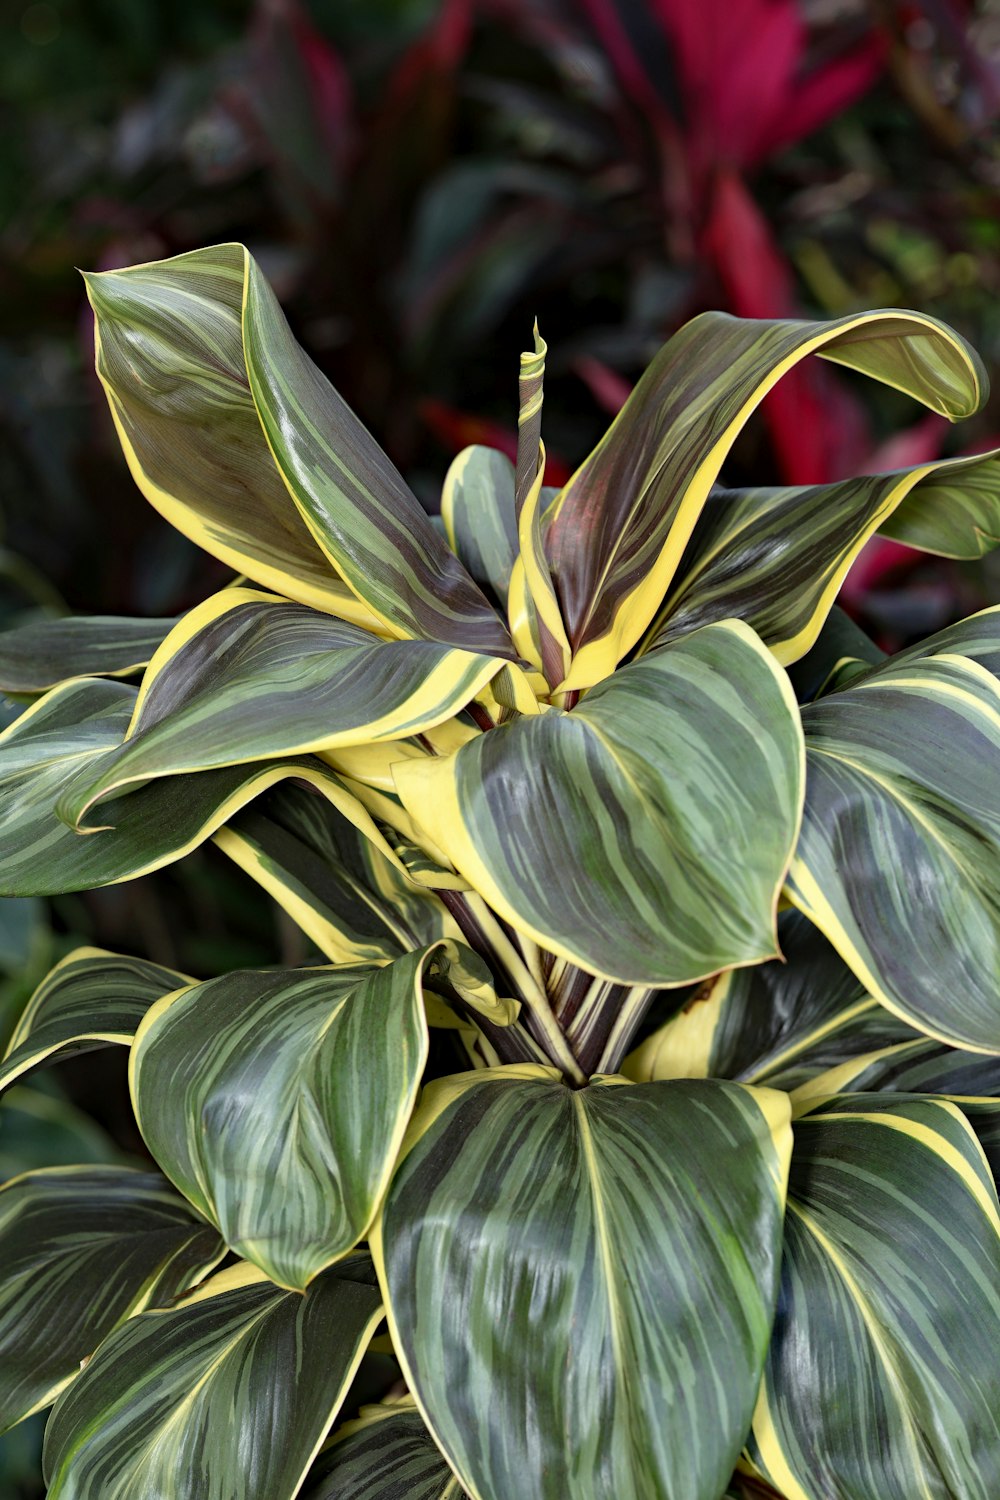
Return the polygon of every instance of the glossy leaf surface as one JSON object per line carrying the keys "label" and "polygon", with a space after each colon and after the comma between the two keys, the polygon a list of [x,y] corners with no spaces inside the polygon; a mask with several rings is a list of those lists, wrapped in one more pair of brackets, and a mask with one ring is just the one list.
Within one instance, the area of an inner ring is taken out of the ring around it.
{"label": "glossy leaf surface", "polygon": [[34,621],[0,635],[0,691],[16,694],[38,694],[74,676],[128,676],[146,665],[175,622],[171,619],[136,619],[108,616],[94,616]]}
{"label": "glossy leaf surface", "polygon": [[465,1494],[430,1435],[412,1399],[406,1397],[363,1409],[359,1419],[344,1426],[334,1442],[319,1458],[302,1500],[437,1500],[462,1500]]}

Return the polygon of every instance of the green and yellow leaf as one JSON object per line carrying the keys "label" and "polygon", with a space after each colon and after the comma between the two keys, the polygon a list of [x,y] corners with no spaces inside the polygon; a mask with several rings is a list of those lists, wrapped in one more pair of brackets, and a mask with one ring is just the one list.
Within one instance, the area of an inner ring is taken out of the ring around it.
{"label": "green and yellow leaf", "polygon": [[463,449],[452,462],[445,479],[441,500],[441,514],[449,544],[476,583],[501,606],[506,608],[510,578],[518,553],[518,535],[516,519],[513,464],[503,453],[481,444]]}
{"label": "green and yellow leaf", "polygon": [[171,1301],[216,1265],[225,1251],[219,1238],[157,1174],[120,1167],[94,1165],[34,1171],[15,1178],[0,1188],[0,1432],[53,1402],[107,1335],[122,1321],[145,1308]]}
{"label": "green and yellow leaf", "polygon": [[519,931],[594,974],[629,983],[673,986],[774,955],[776,898],[798,830],[802,781],[802,753],[798,713],[787,679],[765,647],[741,621],[712,625],[628,666],[590,692],[571,713],[556,709],[492,730],[447,757],[406,760],[393,769],[405,809],[476,890]]}
{"label": "green and yellow leaf", "polygon": [[463,1500],[465,1493],[433,1440],[412,1398],[407,1396],[362,1408],[359,1418],[344,1425],[335,1435],[332,1444],[320,1455],[301,1500],[435,1500]]}
{"label": "green and yellow leaf", "polygon": [[0,634],[0,691],[16,695],[39,694],[73,677],[126,677],[144,668],[175,623],[175,619],[139,619],[105,616],[35,620]]}
{"label": "green and yellow leaf", "polygon": [[876,1093],[834,1100],[796,1122],[778,1310],[753,1426],[750,1456],[786,1500],[914,1500],[917,1496],[991,1500],[1000,1490],[1000,1405],[997,1400],[996,1352],[1000,1335],[1000,1219],[993,1180],[970,1123],[953,1104]]}
{"label": "green and yellow leaf", "polygon": [[731,1474],[749,1422],[771,1325],[780,1248],[785,1173],[790,1145],[786,1096],[725,1083],[686,1081],[633,1086],[609,1077],[573,1091],[549,1068],[509,1067],[429,1084],[372,1239],[397,1354],[422,1414],[466,1490],[477,1500],[520,1495],[530,1475],[533,1500],[717,1500]]}
{"label": "green and yellow leaf", "polygon": [[276,1288],[255,1268],[240,1264],[223,1271],[172,1309],[145,1313],[129,1321],[108,1338],[54,1410],[46,1432],[44,1459],[50,1500],[153,1500],[260,1500],[294,1500],[340,1406],[383,1310],[367,1256],[344,1261],[317,1281],[306,1296]]}

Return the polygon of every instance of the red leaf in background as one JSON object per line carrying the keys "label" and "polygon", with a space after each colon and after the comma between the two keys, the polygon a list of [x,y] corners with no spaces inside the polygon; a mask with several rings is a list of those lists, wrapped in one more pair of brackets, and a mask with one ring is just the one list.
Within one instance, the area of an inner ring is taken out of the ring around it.
{"label": "red leaf in background", "polygon": [[[489,419],[464,412],[438,400],[427,398],[420,403],[419,412],[427,427],[446,449],[455,453],[472,444],[479,444],[494,448],[506,454],[512,462],[516,460],[517,448],[517,432]],[[568,465],[558,456],[548,453],[545,472],[545,484],[560,487],[566,483],[572,472]]]}
{"label": "red leaf in background", "polygon": [[472,0],[440,0],[435,20],[405,52],[388,83],[387,94],[389,102],[397,105],[418,88],[428,74],[453,71],[465,55],[472,33]]}
{"label": "red leaf in background", "polygon": [[574,360],[572,368],[587,387],[597,404],[611,417],[615,417],[624,405],[633,388],[632,384],[600,360],[592,356],[585,355]]}
{"label": "red leaf in background", "polygon": [[[863,409],[826,368],[810,360],[785,374],[761,405],[784,481],[793,484],[818,483],[858,472],[870,447]],[[701,247],[715,266],[732,311],[741,317],[758,318],[797,316],[793,276],[763,216],[740,177],[730,172],[717,176]]]}
{"label": "red leaf in background", "polygon": [[874,30],[870,35],[846,53],[809,72],[799,75],[786,97],[782,111],[774,117],[769,136],[762,142],[761,157],[772,154],[812,134],[867,93],[881,74],[889,53],[889,36]]}

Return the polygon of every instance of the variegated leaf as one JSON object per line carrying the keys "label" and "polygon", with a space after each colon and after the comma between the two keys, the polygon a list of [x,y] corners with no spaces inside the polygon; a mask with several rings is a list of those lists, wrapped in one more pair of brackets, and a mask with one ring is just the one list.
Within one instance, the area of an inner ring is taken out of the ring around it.
{"label": "variegated leaf", "polygon": [[17,695],[38,694],[72,677],[125,677],[145,666],[176,621],[172,619],[137,619],[107,616],[93,616],[33,621],[0,634],[0,691]]}
{"label": "variegated leaf", "polygon": [[[917,1029],[957,1046],[1000,1053],[1000,999],[996,984],[997,955],[1000,950],[1000,683],[982,662],[962,654],[963,630],[945,631],[928,644],[927,653],[908,652],[869,673],[853,685],[802,709],[808,765],[805,815],[788,882],[790,898],[822,929],[871,994]],[[963,631],[967,641],[998,619],[992,615]]]}
{"label": "variegated leaf", "polygon": [[707,627],[627,667],[589,693],[572,712],[550,711],[482,734],[451,756],[409,760],[393,768],[407,812],[486,900],[521,932],[592,973],[630,983],[673,986],[774,955],[776,897],[798,829],[802,775],[799,718],[787,679],[758,639],[739,621]]}
{"label": "variegated leaf", "polygon": [[505,608],[511,573],[518,554],[518,540],[514,493],[514,467],[510,460],[496,449],[477,445],[463,449],[453,460],[446,477],[441,497],[441,514],[449,544],[477,584]]}
{"label": "variegated leaf", "polygon": [[32,1069],[50,1062],[108,1045],[130,1045],[141,1020],[152,1004],[164,995],[191,981],[185,976],[148,961],[91,948],[79,948],[58,963],[33,993],[11,1036],[0,1067],[0,1093]]}
{"label": "variegated leaf", "polygon": [[[130,1076],[136,1119],[154,1159],[197,1209],[218,1226],[228,1246],[283,1286],[301,1289],[362,1240],[385,1190],[413,1107],[427,1055],[424,987],[445,982],[456,947],[445,943],[377,967],[360,964],[301,970],[232,973],[169,995],[151,1009],[139,1029],[131,1057]],[[489,978],[475,956],[465,951],[464,963],[479,967],[481,982]]]}
{"label": "variegated leaf", "polygon": [[503,666],[497,659],[423,641],[385,641],[329,615],[252,590],[231,588],[213,597],[187,615],[163,643],[146,672],[124,744],[100,764],[93,779],[78,778],[73,793],[62,802],[68,820],[77,824],[87,808],[129,782],[246,762],[404,737],[446,720],[470,701]]}
{"label": "variegated leaf", "polygon": [[453,1468],[474,1500],[522,1494],[529,1481],[533,1500],[719,1500],[746,1432],[771,1325],[789,1140],[787,1098],[726,1083],[686,1081],[633,1086],[609,1077],[572,1090],[550,1069],[513,1066],[429,1084],[372,1240],[396,1348],[410,1389]]}
{"label": "variegated leaf", "polygon": [[411,1396],[363,1408],[359,1418],[340,1429],[331,1445],[319,1456],[301,1500],[423,1500],[463,1500],[465,1492],[436,1446]]}
{"label": "variegated leaf", "polygon": [[575,658],[565,687],[583,688],[604,678],[643,636],[666,594],[726,454],[750,414],[776,382],[803,357],[815,353],[902,390],[953,420],[974,412],[986,396],[985,372],[975,355],[949,328],[923,315],[891,309],[818,323],[783,320],[745,320],[712,311],[690,321],[657,355],[604,438],[563,489],[546,535],[546,549]]}
{"label": "variegated leaf", "polygon": [[169,1302],[217,1264],[225,1250],[219,1238],[157,1174],[120,1167],[91,1165],[28,1172],[0,1187],[0,1432],[53,1402],[114,1327],[141,1309]]}
{"label": "variegated leaf", "polygon": [[59,1401],[47,1427],[44,1455],[49,1500],[126,1500],[294,1500],[342,1401],[383,1310],[367,1256],[347,1260],[320,1278],[305,1296],[276,1287],[254,1268],[239,1264],[220,1273],[172,1309],[145,1313],[130,1320],[104,1342],[81,1376]]}
{"label": "variegated leaf", "polygon": [[751,1456],[786,1500],[913,1500],[919,1496],[990,1500],[1000,1491],[1000,1417],[996,1353],[1000,1336],[1000,1220],[994,1183],[975,1135],[961,1112],[950,1103],[878,1094],[836,1099],[796,1122],[778,1310],[753,1427]]}

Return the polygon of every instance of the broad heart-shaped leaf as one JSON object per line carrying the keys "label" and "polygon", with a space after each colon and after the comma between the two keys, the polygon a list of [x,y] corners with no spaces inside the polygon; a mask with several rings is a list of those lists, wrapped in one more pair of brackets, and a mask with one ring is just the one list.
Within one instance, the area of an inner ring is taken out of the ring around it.
{"label": "broad heart-shaped leaf", "polygon": [[748,1428],[770,1330],[779,1262],[785,1174],[790,1147],[787,1096],[714,1081],[681,1081],[632,1086],[611,1077],[572,1091],[549,1068],[507,1067],[429,1084],[372,1240],[397,1352],[409,1387],[456,1473],[475,1500],[529,1493],[536,1500],[719,1500]]}
{"label": "broad heart-shaped leaf", "polygon": [[275,297],[250,255],[245,256],[243,347],[247,375],[262,428],[279,471],[318,544],[361,599],[393,633],[517,660],[506,627],[429,519],[416,497],[359,421],[295,341]]}
{"label": "broad heart-shaped leaf", "polygon": [[931,642],[931,653],[893,659],[842,691],[830,694],[802,710],[808,765],[805,815],[787,886],[791,900],[821,928],[872,995],[918,1029],[954,1045],[1000,1053],[1000,998],[996,983],[1000,936],[1000,684],[981,662],[946,651],[947,631]]}
{"label": "broad heart-shaped leaf", "polygon": [[557,587],[561,609],[575,657],[565,687],[582,688],[605,677],[641,638],[666,594],[689,538],[731,444],[752,411],[782,375],[806,355],[816,353],[896,387],[952,419],[972,414],[986,396],[985,372],[973,352],[945,326],[920,314],[888,310],[846,317],[826,323],[741,319],[717,312],[701,314],[674,336],[655,358],[606,435],[561,492],[548,528],[545,546]]}
{"label": "broad heart-shaped leaf", "polygon": [[64,804],[68,820],[77,823],[87,808],[121,786],[140,780],[313,751],[401,738],[448,719],[474,697],[505,665],[497,659],[423,641],[386,641],[332,616],[252,590],[229,588],[192,610],[165,640],[144,677],[125,743],[98,767],[92,781],[80,776]]}
{"label": "broad heart-shaped leaf", "polygon": [[137,619],[107,616],[36,620],[0,634],[0,690],[12,694],[38,694],[74,676],[128,676],[145,666],[176,621],[172,619]]}
{"label": "broad heart-shaped leaf", "polygon": [[130,1045],[143,1016],[156,1000],[191,981],[188,977],[148,961],[92,948],[77,948],[53,968],[32,995],[11,1036],[0,1067],[0,1093],[30,1070],[49,1062],[108,1045]]}
{"label": "broad heart-shaped leaf", "polygon": [[169,995],[151,1009],[137,1033],[129,1072],[136,1118],[151,1153],[169,1178],[220,1231],[229,1246],[283,1286],[302,1289],[364,1237],[387,1185],[416,1097],[428,1048],[423,989],[445,979],[458,946],[441,944],[379,967],[368,964],[299,970],[233,973]]}
{"label": "broad heart-shaped leaf", "polygon": [[405,762],[396,768],[396,782],[406,808],[476,890],[518,929],[594,974],[629,983],[676,985],[774,955],[776,897],[798,829],[803,757],[798,714],[787,679],[749,628],[737,621],[707,627],[624,668],[592,691],[570,714],[555,710],[483,734],[450,757]]}
{"label": "broad heart-shaped leaf", "polygon": [[358,1419],[343,1426],[331,1445],[319,1456],[301,1500],[401,1500],[462,1500],[466,1493],[442,1456],[410,1396],[363,1409]]}
{"label": "broad heart-shaped leaf", "polygon": [[476,582],[505,608],[511,575],[519,550],[515,502],[515,477],[513,464],[502,452],[482,445],[474,445],[461,450],[449,468],[442,491],[441,514],[450,546]]}
{"label": "broad heart-shaped leaf", "polygon": [[917,1496],[991,1500],[1000,1492],[1000,1402],[998,1398],[997,1349],[1000,1344],[1000,1221],[994,1184],[975,1135],[959,1109],[948,1103],[877,1094],[838,1099],[797,1122],[788,1194],[781,1293],[754,1425],[751,1457],[787,1500],[913,1500]]}
{"label": "broad heart-shaped leaf", "polygon": [[[748,968],[727,971],[701,987],[679,1014],[647,1038],[626,1060],[622,1072],[637,1082],[680,1077],[713,1077],[790,1090],[839,1063],[884,1047],[927,1040],[870,996],[816,927],[795,911],[780,915],[777,935],[782,958]],[[963,1052],[966,1062],[985,1061]]]}
{"label": "broad heart-shaped leaf", "polygon": [[444,937],[460,938],[460,931],[438,896],[412,880],[329,801],[284,784],[241,811],[214,838],[220,848],[275,898],[332,963],[380,962],[429,945]]}
{"label": "broad heart-shaped leaf", "polygon": [[853,560],[865,542],[904,499],[928,488],[943,514],[951,514],[959,506],[966,487],[991,489],[1000,522],[1000,456],[994,453],[828,484],[798,488],[731,490],[716,487],[710,492],[664,603],[646,638],[646,650],[716,619],[736,617],[746,620],[785,665],[796,661],[811,649]]}
{"label": "broad heart-shaped leaf", "polygon": [[340,779],[318,761],[304,757],[246,764],[175,778],[164,778],[106,802],[102,810],[103,829],[81,836],[56,817],[56,801],[71,794],[77,779],[89,788],[98,765],[121,744],[137,701],[134,687],[98,679],[78,679],[54,689],[25,711],[0,737],[0,895],[22,896],[85,889],[127,880],[178,859],[209,837],[248,801],[290,776],[309,784],[333,801],[391,856],[391,852],[368,814]]}
{"label": "broad heart-shaped leaf", "polygon": [[225,1251],[220,1239],[158,1175],[121,1167],[92,1165],[29,1172],[0,1187],[0,1432],[51,1403],[115,1326],[141,1309],[170,1301],[213,1267]]}
{"label": "broad heart-shaped leaf", "polygon": [[147,499],[169,522],[207,551],[259,583],[308,604],[364,623],[376,623],[370,612],[336,574],[291,499],[270,454],[249,389],[242,345],[241,319],[246,253],[240,245],[224,245],[129,269],[85,276],[94,316],[98,369],[132,476]]}
{"label": "broad heart-shaped leaf", "polygon": [[240,1264],[221,1272],[173,1309],[146,1313],[129,1321],[106,1340],[80,1377],[58,1403],[47,1427],[44,1458],[50,1500],[263,1500],[293,1500],[341,1404],[366,1347],[383,1313],[369,1258],[358,1255],[327,1272],[303,1295],[277,1288],[255,1269]]}

